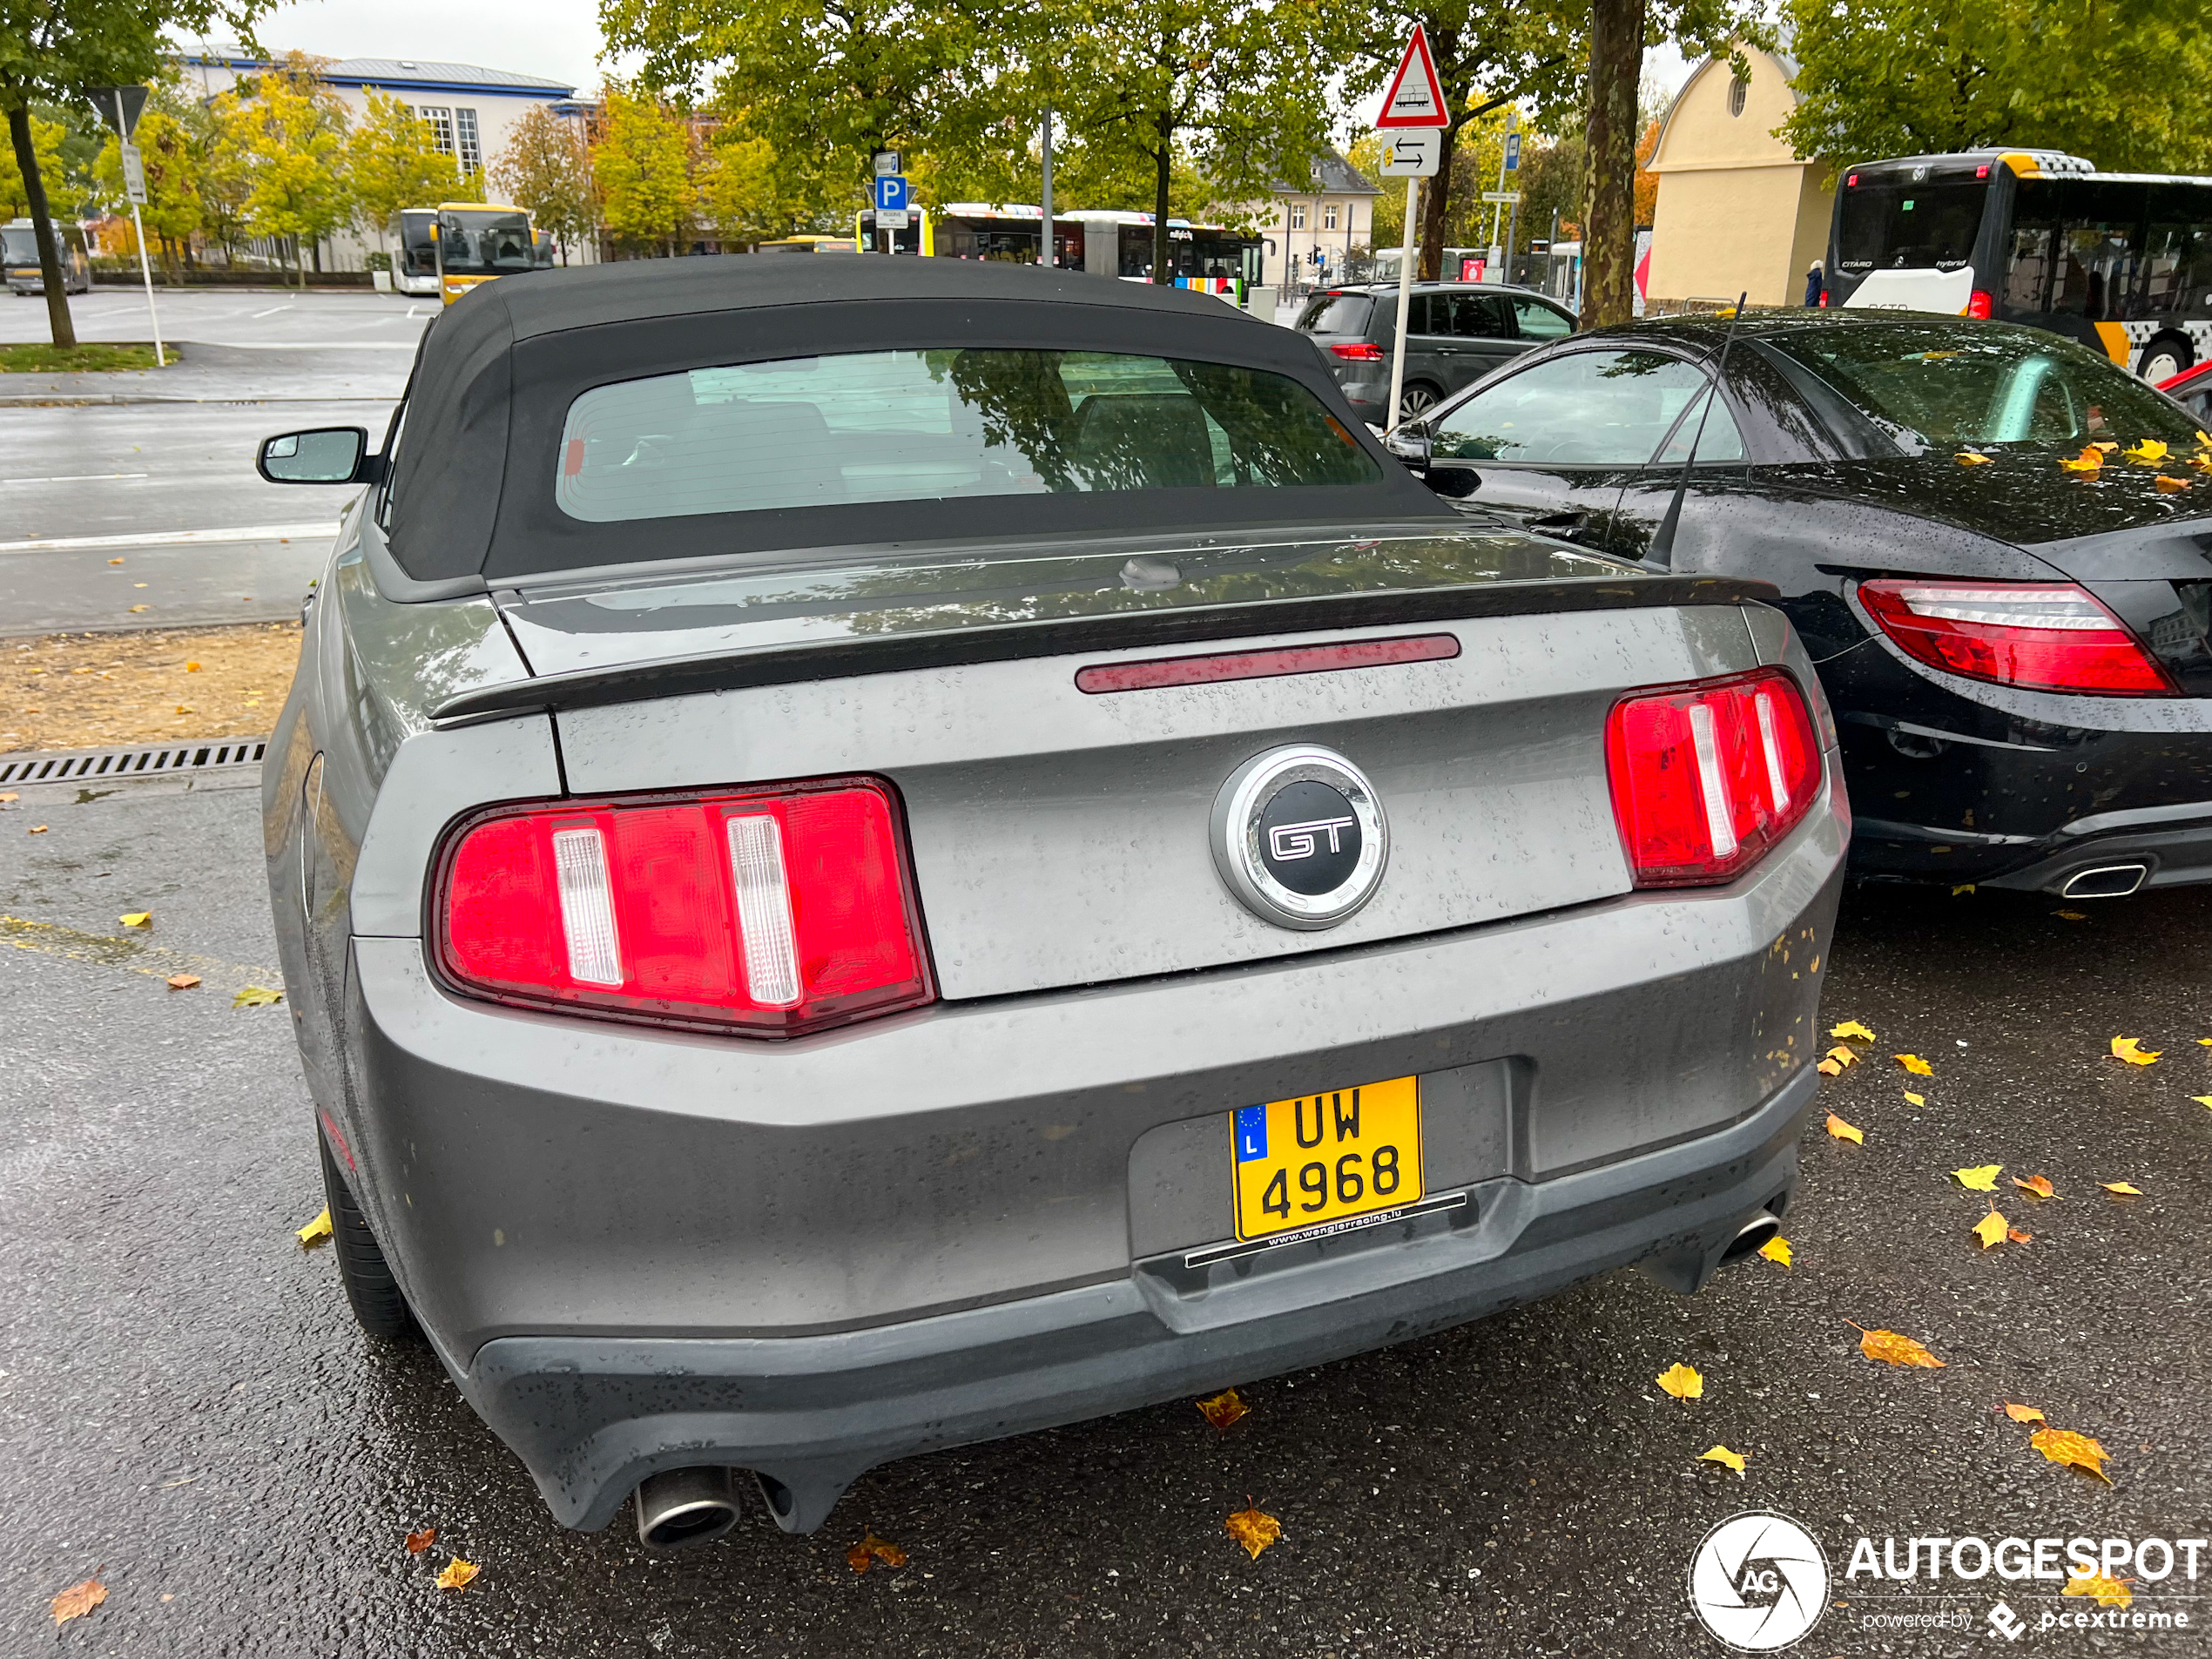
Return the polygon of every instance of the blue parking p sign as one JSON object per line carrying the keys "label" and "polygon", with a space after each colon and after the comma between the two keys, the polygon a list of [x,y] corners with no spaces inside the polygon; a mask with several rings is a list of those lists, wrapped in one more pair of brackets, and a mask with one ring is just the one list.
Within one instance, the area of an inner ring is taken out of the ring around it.
{"label": "blue parking p sign", "polygon": [[874,206],[880,211],[900,211],[907,209],[910,204],[909,181],[906,176],[894,173],[879,176],[874,179]]}

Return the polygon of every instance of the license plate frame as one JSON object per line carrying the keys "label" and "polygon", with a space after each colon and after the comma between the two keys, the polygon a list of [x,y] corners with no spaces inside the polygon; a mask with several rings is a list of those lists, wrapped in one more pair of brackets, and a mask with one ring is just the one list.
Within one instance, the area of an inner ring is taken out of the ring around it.
{"label": "license plate frame", "polygon": [[[1358,1218],[1390,1215],[1420,1203],[1425,1196],[1418,1076],[1409,1076],[1238,1108],[1230,1114],[1232,1204],[1238,1242],[1261,1240]],[[1319,1203],[1309,1174],[1319,1170]]]}

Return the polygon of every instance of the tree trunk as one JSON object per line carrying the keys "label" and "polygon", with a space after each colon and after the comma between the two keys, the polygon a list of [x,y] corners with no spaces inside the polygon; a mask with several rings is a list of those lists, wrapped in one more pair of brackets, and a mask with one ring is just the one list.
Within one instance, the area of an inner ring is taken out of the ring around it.
{"label": "tree trunk", "polygon": [[1151,280],[1156,285],[1172,285],[1173,279],[1170,254],[1169,219],[1172,152],[1169,122],[1164,116],[1161,118],[1157,152],[1154,248]]}
{"label": "tree trunk", "polygon": [[7,117],[15,158],[23,179],[39,253],[43,290],[49,317],[51,341],[57,347],[72,348],[78,344],[68,305],[60,253],[37,160],[27,105],[10,105]]}
{"label": "tree trunk", "polygon": [[1584,174],[1583,288],[1580,320],[1584,329],[1626,324],[1633,319],[1634,195],[1636,103],[1642,57],[1646,0],[1592,0]]}
{"label": "tree trunk", "polygon": [[1425,281],[1440,280],[1453,157],[1460,127],[1456,124],[1443,130],[1439,172],[1422,188],[1417,279]]}
{"label": "tree trunk", "polygon": [[300,239],[296,235],[293,239],[296,286],[304,292],[306,286],[306,259],[304,248]]}

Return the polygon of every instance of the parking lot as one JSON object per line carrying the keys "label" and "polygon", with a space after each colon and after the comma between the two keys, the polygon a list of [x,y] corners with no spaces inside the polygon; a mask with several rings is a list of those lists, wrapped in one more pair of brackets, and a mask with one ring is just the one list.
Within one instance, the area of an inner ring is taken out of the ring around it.
{"label": "parking lot", "polygon": [[[2000,1595],[2026,1623],[2082,1607],[2049,1581],[1959,1587],[1843,1576],[1856,1539],[1940,1537],[2202,1535],[2212,1504],[2212,1386],[2202,1314],[2212,1279],[2198,1236],[2212,1184],[2212,1051],[2204,991],[2212,899],[2198,889],[2076,907],[2032,895],[1857,889],[1847,900],[1824,1007],[1879,1035],[1822,1094],[1788,1231],[1794,1268],[1753,1258],[1688,1301],[1629,1271],[1481,1324],[1287,1378],[1238,1378],[1251,1414],[1217,1433],[1189,1401],[882,1467],[860,1482],[816,1537],[785,1537],[756,1507],[733,1538],[690,1554],[646,1555],[624,1515],[604,1534],[566,1534],[422,1350],[374,1348],[351,1324],[327,1251],[304,1252],[293,1234],[321,1207],[308,1109],[284,1008],[232,1008],[237,988],[276,983],[251,777],[213,786],[30,787],[0,813],[1,1109],[10,1127],[0,1197],[0,1502],[17,1518],[15,1589],[0,1616],[10,1652],[55,1648],[48,1597],[97,1572],[111,1595],[57,1646],[101,1655],[313,1654],[1612,1654],[1718,1651],[1690,1622],[1683,1580],[1692,1545],[1719,1520],[1753,1507],[1793,1516],[1823,1542],[1836,1583],[1806,1654],[1983,1651]],[[2000,1408],[2009,1399],[2102,1442],[2111,1485],[2047,1461]],[[1968,1232],[1989,1204],[1947,1172],[2001,1163],[1995,1203],[2032,1241],[1982,1251]],[[1856,1325],[1924,1341],[1945,1368],[1896,1370],[1861,1357]],[[2088,1631],[2044,1637],[2084,1652],[2195,1650],[2195,1636]],[[1249,1560],[1222,1525],[1250,1500],[1282,1521],[1281,1542]],[[2203,1592],[2180,1575],[2134,1585],[2135,1608],[2195,1613]],[[904,1549],[907,1564],[854,1574],[846,1553],[869,1531]],[[1952,1612],[1961,1629],[1901,1633],[1861,1624],[1902,1610]],[[1677,1402],[1653,1381],[1678,1361],[1703,1374],[1703,1398]],[[433,1588],[449,1554],[482,1568],[464,1595]],[[2162,1054],[2148,1067],[2110,1058],[2115,1035]],[[1863,1145],[1824,1132],[1824,1108],[1864,1131]],[[1742,1476],[1699,1455],[1718,1443],[1746,1458]],[[2059,1197],[2038,1203],[2011,1181],[2040,1174]],[[1933,1075],[1907,1076],[1893,1053],[1923,1055]],[[405,1534],[429,1527],[436,1544],[410,1557]]]}

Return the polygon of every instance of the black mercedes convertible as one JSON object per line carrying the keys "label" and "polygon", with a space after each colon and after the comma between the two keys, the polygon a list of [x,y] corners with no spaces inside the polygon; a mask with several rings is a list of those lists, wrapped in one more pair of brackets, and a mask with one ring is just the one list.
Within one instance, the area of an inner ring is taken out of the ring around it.
{"label": "black mercedes convertible", "polygon": [[1437,491],[1474,516],[1499,516],[1628,558],[1772,582],[1815,659],[1841,726],[1859,874],[2042,890],[2082,899],[2212,879],[2212,440],[2182,408],[2093,354],[2044,333],[2005,325],[1888,313],[1795,312],[1659,320],[1573,338],[1522,359],[1392,435],[1391,447]]}

